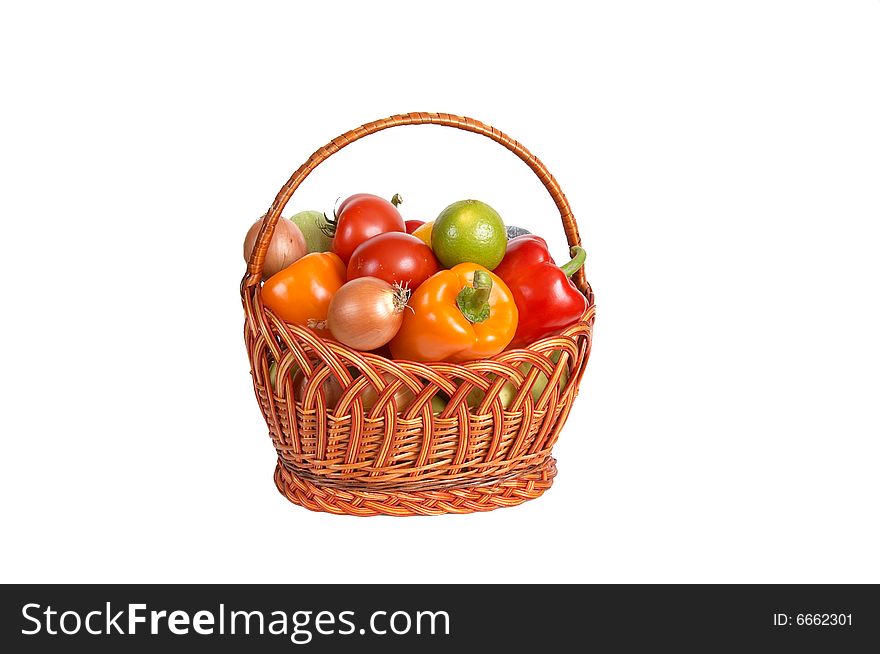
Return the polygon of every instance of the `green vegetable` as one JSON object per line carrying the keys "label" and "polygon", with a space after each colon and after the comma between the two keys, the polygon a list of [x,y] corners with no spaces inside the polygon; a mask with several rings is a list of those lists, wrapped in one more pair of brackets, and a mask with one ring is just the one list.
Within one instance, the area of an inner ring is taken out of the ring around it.
{"label": "green vegetable", "polygon": [[[277,363],[273,361],[269,367],[269,379],[271,387],[273,391],[277,390],[276,386],[277,382]],[[297,365],[293,365],[289,372],[291,379],[293,379],[298,369]]]}
{"label": "green vegetable", "polygon": [[439,413],[443,411],[446,407],[448,403],[448,398],[444,395],[439,392],[431,398],[432,413]]}
{"label": "green vegetable", "polygon": [[[510,382],[506,382],[499,393],[499,397],[503,408],[508,409],[517,395],[516,387]],[[547,386],[549,379],[544,373],[540,372],[532,387],[531,392],[533,402],[537,403]],[[485,396],[485,392],[475,387],[467,396],[468,407],[475,408],[479,406]],[[559,380],[559,389],[564,388],[569,378],[568,370],[564,369]],[[561,351],[554,351],[549,357],[556,364],[561,356]],[[525,363],[519,368],[526,376],[531,369],[531,364]]]}
{"label": "green vegetable", "polygon": [[[547,386],[549,380],[542,371],[538,376],[531,390],[533,401],[537,402]],[[567,383],[569,376],[568,370],[566,367],[560,375],[559,384],[559,388],[563,389]],[[561,355],[561,351],[555,351],[549,356],[554,363],[558,363],[559,359]],[[524,375],[531,369],[531,364],[524,364],[522,368]]]}
{"label": "green vegetable", "polygon": [[296,214],[290,218],[300,229],[305,239],[308,250],[308,252],[327,252],[331,250],[332,238],[326,235],[325,231],[329,229],[329,225],[323,213],[315,211],[303,211]]}
{"label": "green vegetable", "polygon": [[273,390],[277,389],[276,388],[277,368],[277,364],[273,361],[269,367],[269,378],[270,384]]}
{"label": "green vegetable", "polygon": [[[510,407],[517,394],[516,388],[511,382],[507,382],[502,387],[498,396],[501,401],[502,407],[506,409]],[[485,397],[485,392],[478,388],[474,388],[468,395],[466,399],[469,407],[474,408],[478,407]]]}

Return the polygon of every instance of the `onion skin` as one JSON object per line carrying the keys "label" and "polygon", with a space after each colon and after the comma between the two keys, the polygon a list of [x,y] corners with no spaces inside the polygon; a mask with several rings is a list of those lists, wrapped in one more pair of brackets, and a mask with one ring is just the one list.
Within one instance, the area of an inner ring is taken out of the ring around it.
{"label": "onion skin", "polygon": [[[326,408],[331,411],[335,409],[343,394],[343,390],[338,380],[334,375],[330,375],[322,384]],[[375,406],[381,393],[384,392],[384,387],[378,392],[371,382],[361,391],[360,398],[365,412],[371,411]],[[305,396],[309,379],[303,375],[302,371],[297,370],[293,375],[293,384],[294,398],[298,401],[302,402]],[[412,392],[406,385],[401,385],[394,396],[398,412],[405,410],[415,397]],[[385,371],[382,376],[389,385],[396,378],[390,373]]]}
{"label": "onion skin", "polygon": [[[277,221],[265,258],[261,279],[265,280],[293,263],[308,253],[308,248],[302,232],[298,226],[289,220],[282,218]],[[248,263],[254,247],[265,216],[263,216],[252,225],[247,234],[244,244],[244,259]]]}
{"label": "onion skin", "polygon": [[[394,398],[398,412],[402,412],[408,407],[415,397],[412,391],[404,384],[402,384],[395,393]],[[370,411],[374,408],[381,393],[376,390],[372,383],[368,383],[360,395],[363,405],[364,411]],[[392,373],[388,372],[380,373],[388,385],[396,379]]]}
{"label": "onion skin", "polygon": [[[324,396],[326,409],[331,410],[335,408],[342,396],[343,390],[337,378],[331,374],[322,384],[322,389]],[[305,398],[306,388],[309,382],[309,378],[305,377],[301,370],[297,370],[293,378],[294,399],[301,401]]]}
{"label": "onion skin", "polygon": [[397,333],[403,321],[403,314],[409,295],[408,290],[373,277],[361,277],[349,281],[338,290],[331,300],[328,311],[326,324],[334,338],[351,348],[362,351],[374,350],[388,343]]}

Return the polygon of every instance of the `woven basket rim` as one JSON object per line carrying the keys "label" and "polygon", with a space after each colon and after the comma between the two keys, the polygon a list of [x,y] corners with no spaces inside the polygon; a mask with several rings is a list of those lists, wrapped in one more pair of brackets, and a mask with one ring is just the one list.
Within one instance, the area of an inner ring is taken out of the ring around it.
{"label": "woven basket rim", "polygon": [[467,377],[470,370],[488,361],[496,361],[504,363],[526,352],[538,353],[560,349],[558,345],[554,347],[554,343],[570,338],[583,331],[584,325],[593,325],[595,318],[595,304],[589,304],[579,320],[555,334],[538,339],[523,347],[507,349],[493,356],[459,362],[437,361],[423,361],[419,362],[405,359],[399,359],[354,349],[338,341],[322,336],[310,328],[286,322],[280,319],[257,298],[255,299],[263,312],[273,322],[285,325],[287,329],[299,337],[313,339],[321,342],[331,351],[343,352],[376,364],[381,368],[391,365],[399,367],[403,370],[413,370],[439,368],[457,370]]}

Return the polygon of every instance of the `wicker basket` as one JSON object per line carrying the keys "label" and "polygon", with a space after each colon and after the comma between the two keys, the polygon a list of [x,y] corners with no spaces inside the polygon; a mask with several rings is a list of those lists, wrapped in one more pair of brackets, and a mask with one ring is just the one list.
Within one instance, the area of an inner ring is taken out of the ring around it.
{"label": "wicker basket", "polygon": [[[272,205],[240,287],[246,318],[244,331],[255,393],[279,457],[274,482],[288,500],[312,510],[361,516],[386,515],[401,516],[475,512],[516,505],[539,496],[550,487],[557,468],[550,452],[567,418],[590,353],[594,315],[593,294],[581,268],[574,280],[589,302],[581,321],[558,334],[532,343],[528,348],[505,351],[495,357],[461,364],[391,360],[325,340],[309,329],[285,323],[262,305],[260,294],[263,260],[275,226],[290,197],[316,166],[345,146],[380,130],[403,125],[432,124],[461,129],[486,136],[514,153],[532,169],[556,202],[569,245],[580,245],[580,238],[569,204],[553,176],[525,147],[496,129],[471,118],[435,113],[409,113],[375,121],[343,134],[311,155],[280,190]],[[344,393],[334,409],[328,411],[322,389],[331,374],[340,382]],[[305,371],[308,382],[301,398],[295,399],[288,372],[294,365]],[[509,380],[519,391],[506,409],[498,394]],[[530,390],[542,371],[550,381],[536,402]],[[431,398],[440,391],[450,398],[443,412],[433,413]],[[415,395],[407,407],[397,407],[394,397],[405,386]],[[480,406],[468,407],[467,396],[476,387],[486,392]],[[271,362],[277,363],[277,390],[268,382]],[[365,412],[361,394],[370,389],[372,409]]]}

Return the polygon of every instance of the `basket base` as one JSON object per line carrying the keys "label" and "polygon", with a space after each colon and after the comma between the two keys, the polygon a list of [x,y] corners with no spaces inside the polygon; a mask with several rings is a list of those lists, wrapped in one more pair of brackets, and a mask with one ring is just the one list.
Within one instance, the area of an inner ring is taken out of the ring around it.
{"label": "basket base", "polygon": [[555,459],[549,456],[542,467],[534,471],[490,485],[411,492],[344,490],[319,486],[290,472],[279,463],[276,467],[274,477],[277,488],[290,501],[313,511],[366,517],[380,515],[399,516],[461,514],[486,511],[517,505],[540,496],[551,486],[556,473]]}

